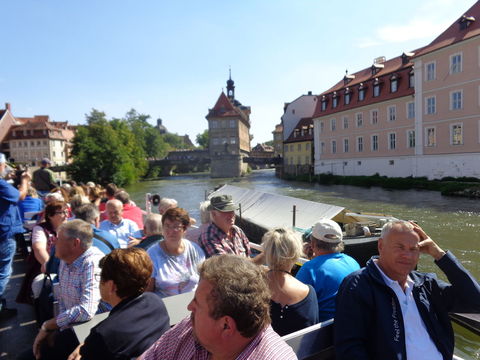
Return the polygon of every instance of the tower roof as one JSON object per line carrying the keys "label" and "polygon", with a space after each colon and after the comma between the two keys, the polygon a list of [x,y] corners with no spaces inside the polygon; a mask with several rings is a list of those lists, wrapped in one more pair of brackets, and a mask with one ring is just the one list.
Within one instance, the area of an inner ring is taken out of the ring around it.
{"label": "tower roof", "polygon": [[243,122],[250,128],[250,125],[248,116],[251,108],[241,105],[237,106],[233,104],[223,91],[222,91],[215,105],[212,109],[209,109],[209,112],[206,117],[208,119],[214,117],[221,118],[236,117],[240,117]]}

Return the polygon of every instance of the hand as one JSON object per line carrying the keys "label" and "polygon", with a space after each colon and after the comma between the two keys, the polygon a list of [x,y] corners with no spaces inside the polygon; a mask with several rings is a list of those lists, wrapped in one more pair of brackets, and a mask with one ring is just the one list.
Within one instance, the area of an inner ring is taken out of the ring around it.
{"label": "hand", "polygon": [[24,171],[22,174],[21,178],[22,182],[24,180],[26,180],[28,183],[32,178],[28,171]]}
{"label": "hand", "polygon": [[78,345],[76,349],[70,354],[67,360],[81,360],[80,349],[83,345],[83,343],[79,345]]}
{"label": "hand", "polygon": [[34,342],[33,347],[33,351],[34,355],[37,360],[41,358],[41,347],[43,343],[47,338],[48,334],[46,331],[40,330],[37,335]]}
{"label": "hand", "polygon": [[419,235],[420,239],[419,245],[419,249],[421,253],[429,254],[431,256],[436,260],[438,260],[445,255],[445,251],[442,250],[424,231],[419,225],[411,221],[410,222],[414,227],[414,231]]}
{"label": "hand", "polygon": [[129,248],[137,245],[142,241],[141,239],[137,239],[131,236],[129,236],[129,241],[127,247]]}

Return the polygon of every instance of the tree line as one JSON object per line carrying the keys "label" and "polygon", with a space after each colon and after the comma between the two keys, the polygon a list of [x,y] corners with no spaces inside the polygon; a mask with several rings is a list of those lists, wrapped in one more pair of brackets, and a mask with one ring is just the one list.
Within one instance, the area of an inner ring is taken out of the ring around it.
{"label": "tree line", "polygon": [[[191,144],[186,144],[183,137],[176,134],[168,133],[161,134],[158,128],[149,123],[150,116],[138,113],[135,109],[131,109],[123,118],[115,118],[107,119],[106,113],[92,108],[91,114],[86,114],[86,120],[87,124],[78,126],[73,142],[71,153],[72,162],[69,168],[69,175],[78,182],[94,181],[98,183],[105,184],[112,182],[121,186],[137,182],[141,178],[149,175],[148,159],[163,159],[169,151],[177,149],[192,149]],[[206,142],[204,133],[197,135],[197,140],[200,145],[208,144],[208,131]]]}

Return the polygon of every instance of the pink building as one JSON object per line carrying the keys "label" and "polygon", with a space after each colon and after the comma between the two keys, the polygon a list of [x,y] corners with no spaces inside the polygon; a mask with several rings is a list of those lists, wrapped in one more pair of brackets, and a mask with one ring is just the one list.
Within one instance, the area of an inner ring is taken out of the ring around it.
{"label": "pink building", "polygon": [[376,173],[392,177],[425,176],[432,178],[471,176],[480,177],[480,70],[480,2],[478,2],[444,32],[427,46],[387,61],[382,57],[376,59],[371,67],[350,75],[346,75],[342,81],[320,95],[314,116],[315,174],[329,172],[340,175],[372,175]]}

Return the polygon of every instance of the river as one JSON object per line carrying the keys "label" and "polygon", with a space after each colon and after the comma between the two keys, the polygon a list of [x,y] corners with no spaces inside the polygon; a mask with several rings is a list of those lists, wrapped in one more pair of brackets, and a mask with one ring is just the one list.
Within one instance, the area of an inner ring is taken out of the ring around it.
{"label": "river", "polygon": [[[379,188],[365,188],[339,185],[329,186],[282,180],[275,177],[273,170],[258,170],[245,177],[238,179],[212,179],[207,175],[201,174],[197,175],[177,176],[155,181],[142,182],[126,188],[138,206],[145,207],[145,194],[149,192],[176,199],[181,207],[185,208],[192,217],[199,219],[198,204],[205,199],[205,194],[216,186],[226,183],[265,192],[284,195],[341,206],[353,211],[380,213],[394,216],[398,218],[416,220],[431,237],[444,249],[449,249],[461,260],[463,264],[476,278],[480,280],[480,248],[479,244],[480,220],[480,209],[479,200],[462,198],[446,197],[437,192],[418,190],[387,190]],[[480,360],[480,337],[455,325],[456,339],[456,354],[465,359]],[[419,270],[427,272],[437,272],[438,269],[427,256],[421,256]]]}

